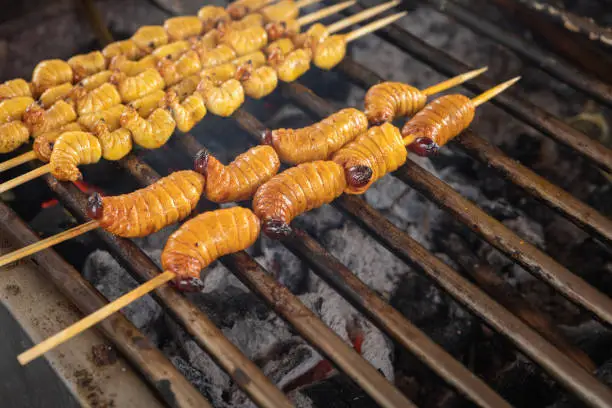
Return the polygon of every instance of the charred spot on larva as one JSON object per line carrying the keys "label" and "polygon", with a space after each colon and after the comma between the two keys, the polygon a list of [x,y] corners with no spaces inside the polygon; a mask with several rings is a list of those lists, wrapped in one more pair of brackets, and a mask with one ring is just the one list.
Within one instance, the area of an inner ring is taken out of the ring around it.
{"label": "charred spot on larva", "polygon": [[268,129],[267,129],[262,132],[261,141],[262,139],[262,144],[271,145],[273,144],[273,140],[272,139],[273,135],[272,130]]}
{"label": "charred spot on larva", "polygon": [[345,172],[347,183],[353,187],[358,188],[362,187],[368,184],[373,174],[371,167],[363,165],[356,165],[358,166],[353,166],[347,169]]}
{"label": "charred spot on larva", "polygon": [[87,205],[87,213],[90,218],[95,219],[99,219],[103,217],[103,203],[102,198],[99,193],[95,192],[88,198]]}
{"label": "charred spot on larva", "polygon": [[192,277],[183,278],[185,277],[177,278],[171,282],[179,290],[185,292],[201,292],[204,288],[204,284],[202,280],[198,278]]}
{"label": "charred spot on larva", "polygon": [[199,173],[205,176],[207,175],[207,170],[210,152],[205,148],[196,153],[194,160],[194,170]]}
{"label": "charred spot on larva", "polygon": [[280,220],[271,219],[267,219],[262,222],[262,228],[265,234],[272,239],[276,240],[288,237],[292,234],[292,228],[286,223]]}
{"label": "charred spot on larva", "polygon": [[425,157],[435,154],[439,151],[440,146],[434,141],[430,138],[426,137],[420,137],[416,139],[408,146],[408,150],[420,156]]}

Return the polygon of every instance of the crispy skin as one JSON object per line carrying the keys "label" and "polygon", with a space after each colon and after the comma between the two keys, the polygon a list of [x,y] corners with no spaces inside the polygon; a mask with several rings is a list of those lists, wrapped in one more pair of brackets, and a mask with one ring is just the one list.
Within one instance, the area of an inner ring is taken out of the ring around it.
{"label": "crispy skin", "polygon": [[229,165],[224,165],[205,150],[199,153],[195,162],[196,170],[207,177],[206,196],[210,201],[221,203],[246,200],[251,198],[259,186],[266,182],[276,174],[280,166],[279,158],[273,148],[269,146],[256,146],[236,157]]}
{"label": "crispy skin", "polygon": [[177,275],[175,282],[181,288],[184,284],[192,286],[192,280],[200,283],[200,271],[222,256],[243,250],[254,244],[258,237],[260,230],[260,221],[251,210],[241,207],[232,207],[203,213],[186,222],[170,236],[162,253],[161,259],[163,270],[171,271]]}
{"label": "crispy skin", "polygon": [[143,97],[135,100],[129,103],[128,106],[136,109],[141,117],[146,119],[159,107],[163,106],[163,101],[166,93],[162,90],[156,90]]}
{"label": "crispy skin", "polygon": [[151,54],[158,60],[165,59],[176,60],[178,57],[191,48],[190,42],[183,40],[180,41],[176,41],[160,47],[155,49]]}
{"label": "crispy skin", "polygon": [[112,75],[112,71],[108,70],[102,71],[82,79],[78,84],[78,86],[81,86],[87,90],[92,90],[100,86],[105,83],[109,82]]}
{"label": "crispy skin", "polygon": [[49,162],[52,152],[54,143],[63,133],[71,131],[82,131],[83,129],[78,122],[71,122],[58,129],[44,133],[35,138],[33,143],[32,148],[39,160],[45,162]]}
{"label": "crispy skin", "polygon": [[324,40],[329,37],[329,33],[326,27],[319,23],[317,23],[309,27],[307,31],[298,35],[293,38],[293,42],[297,48],[310,48],[314,51],[316,50],[316,46]]}
{"label": "crispy skin", "polygon": [[[381,126],[373,127],[335,153],[332,160],[344,168],[347,180],[347,185],[345,192],[349,194],[362,194],[377,180],[381,178],[386,174],[395,170],[405,163],[408,155],[398,128],[386,122]],[[371,175],[366,181],[358,178],[359,173],[355,169],[359,170],[359,165],[371,169]]]}
{"label": "crispy skin", "polygon": [[205,184],[204,177],[193,171],[177,171],[151,185],[128,194],[108,197],[97,197],[89,202],[88,209],[89,215],[100,223],[101,227],[114,234],[123,237],[142,237],[148,235],[185,218],[193,211],[199,200]]}
{"label": "crispy skin", "polygon": [[219,44],[219,45],[211,49],[207,47],[203,47],[199,45],[194,46],[194,50],[198,53],[202,67],[207,68],[213,67],[233,60],[237,58],[236,52],[229,46],[225,44]]}
{"label": "crispy skin", "polygon": [[436,99],[427,105],[410,120],[406,123],[402,129],[402,134],[404,138],[411,138],[415,141],[408,145],[409,150],[421,156],[427,156],[436,152],[439,148],[458,135],[469,126],[473,119],[475,114],[475,108],[470,99],[464,95],[456,94],[451,95],[446,95]]}
{"label": "crispy skin", "polygon": [[255,213],[262,220],[264,232],[272,238],[277,238],[288,235],[291,231],[289,224],[294,218],[301,214],[330,202],[342,194],[346,186],[343,168],[333,161],[314,161],[296,166],[276,175],[258,189],[253,198],[253,208]]}
{"label": "crispy skin", "polygon": [[102,150],[102,157],[107,160],[119,160],[127,155],[132,149],[132,138],[131,133],[129,130],[122,128],[115,129],[114,131],[110,131],[108,125],[100,120],[94,127],[94,134],[98,137]]}
{"label": "crispy skin", "polygon": [[59,100],[53,104],[50,108],[45,110],[37,104],[31,104],[23,115],[23,121],[30,129],[32,136],[35,137],[43,133],[60,128],[60,127],[76,120],[77,116],[76,112],[71,104],[63,100]]}
{"label": "crispy skin", "polygon": [[279,129],[271,132],[265,141],[272,145],[278,153],[283,162],[294,164],[327,159],[336,151],[359,135],[367,130],[368,124],[366,116],[359,110],[352,108],[345,108],[314,124],[300,129]]}
{"label": "crispy skin", "polygon": [[93,131],[96,124],[100,121],[105,123],[110,131],[114,131],[120,127],[120,118],[127,106],[123,105],[117,105],[105,110],[80,116],[78,117],[78,123],[89,131]]}
{"label": "crispy skin", "polygon": [[386,122],[392,122],[396,117],[412,116],[423,108],[426,104],[427,98],[421,91],[407,84],[396,82],[383,82],[372,87],[366,92],[364,105],[365,107],[365,113],[370,123],[374,125],[380,125]]}
{"label": "crispy skin", "polygon": [[226,9],[232,19],[237,20],[244,18],[246,15],[258,10],[262,8],[266,4],[267,0],[238,0],[231,3]]}
{"label": "crispy skin", "polygon": [[101,146],[97,138],[91,133],[79,131],[70,131],[62,134],[56,141],[50,158],[51,172],[53,176],[60,180],[67,181],[75,181],[83,177],[77,166],[84,164],[97,163],[101,157]]}

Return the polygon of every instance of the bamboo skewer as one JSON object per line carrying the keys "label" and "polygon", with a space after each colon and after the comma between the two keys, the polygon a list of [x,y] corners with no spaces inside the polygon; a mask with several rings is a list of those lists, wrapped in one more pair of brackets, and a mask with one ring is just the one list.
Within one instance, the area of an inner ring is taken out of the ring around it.
{"label": "bamboo skewer", "polygon": [[17,250],[0,257],[0,268],[10,263],[11,263],[60,243],[79,236],[83,234],[99,227],[98,221],[92,220],[70,229]]}
{"label": "bamboo skewer", "polygon": [[315,22],[332,15],[337,13],[355,4],[357,0],[351,0],[335,5],[327,7],[309,14],[300,17],[296,20],[297,24],[301,27],[308,24]]}
{"label": "bamboo skewer", "polygon": [[93,313],[56,334],[22,353],[18,357],[18,361],[22,366],[41,356],[52,349],[84,331],[98,323],[131,303],[137,299],[152,291],[171,280],[176,276],[173,272],[167,271],[143,284]]}
{"label": "bamboo skewer", "polygon": [[345,39],[346,43],[351,42],[361,37],[373,32],[390,24],[394,22],[407,15],[407,12],[401,12],[376,21],[364,26],[357,29],[345,35]]}
{"label": "bamboo skewer", "polygon": [[8,170],[12,168],[28,162],[37,158],[34,151],[30,151],[15,157],[0,164],[0,173]]}
{"label": "bamboo skewer", "polygon": [[369,8],[354,15],[350,16],[332,24],[327,27],[328,32],[332,33],[340,31],[345,28],[357,23],[365,20],[381,13],[391,8],[399,5],[402,2],[398,0],[394,0],[374,7]]}
{"label": "bamboo skewer", "polygon": [[1,194],[18,186],[50,172],[51,170],[51,164],[46,164],[29,172],[16,177],[4,183],[0,184],[0,194]]}
{"label": "bamboo skewer", "polygon": [[[521,79],[521,77],[519,76],[514,78],[503,83],[499,84],[492,88],[478,95],[471,99],[471,102],[474,107],[475,108],[479,106],[503,92]],[[416,136],[412,135],[408,135],[403,138],[404,145],[407,146],[414,142]],[[438,84],[426,89],[434,89],[438,88],[442,84]],[[453,80],[456,78],[452,78],[449,80],[443,82],[448,82]],[[471,73],[465,73],[469,75]]]}
{"label": "bamboo skewer", "polygon": [[300,0],[295,3],[295,6],[299,9],[321,2],[323,0]]}
{"label": "bamboo skewer", "polygon": [[444,91],[464,83],[480,75],[488,70],[488,66],[467,72],[438,83],[431,86],[421,91],[421,93],[427,96],[430,96]]}

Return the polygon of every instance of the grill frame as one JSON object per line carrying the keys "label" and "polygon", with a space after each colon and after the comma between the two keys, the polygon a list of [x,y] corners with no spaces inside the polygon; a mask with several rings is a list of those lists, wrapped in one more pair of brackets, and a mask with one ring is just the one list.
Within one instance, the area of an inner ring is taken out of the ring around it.
{"label": "grill frame", "polygon": [[[426,274],[448,293],[510,341],[591,406],[610,406],[612,391],[507,310],[428,251],[359,198],[344,195],[333,203],[403,261]],[[424,336],[416,341],[412,324],[383,302],[344,266],[303,231],[297,230],[295,236],[283,242],[294,253],[304,260],[327,282],[388,335],[397,338],[393,330],[412,329],[410,343],[405,339],[399,341],[447,381],[483,406],[500,406],[495,394],[475,376],[462,378],[466,369],[454,359],[435,354],[441,352],[431,340]],[[260,406],[273,406],[278,391],[221,333],[207,317],[174,289],[163,287],[155,291],[155,298],[237,382]],[[490,163],[508,179],[608,245],[612,242],[612,222],[585,204],[511,159],[469,130],[457,140],[463,149],[483,162]],[[495,241],[494,232],[483,231],[500,223],[481,217],[485,213],[427,172],[410,161],[395,175],[454,215],[488,241],[510,257],[522,257],[520,238],[508,230],[502,233],[503,242]],[[549,114],[514,95],[504,94],[493,100],[511,115],[580,153],[605,170],[612,171],[612,150],[606,148]],[[468,70],[467,66],[439,50],[426,44],[395,24],[377,33],[380,37],[449,77]],[[222,259],[226,266],[289,321],[296,324],[296,318],[270,294],[280,288],[245,252]],[[99,229],[94,232],[122,265],[138,280],[147,280],[159,273],[159,268],[133,243]],[[85,220],[85,195],[69,183],[62,183],[47,175],[45,181],[64,206],[79,220]],[[301,85],[283,85],[279,88],[286,97],[319,116],[329,113],[331,106]],[[160,177],[152,168],[132,154],[119,163],[143,187]],[[337,69],[355,83],[369,86],[383,79],[347,57]],[[241,110],[234,115],[234,120],[258,142],[263,125],[249,113]],[[593,292],[579,297],[610,324],[612,316],[605,311],[610,299],[594,294],[600,304],[592,302]],[[77,292],[56,279],[55,283],[67,293],[84,313],[90,313],[97,302],[88,304]],[[532,260],[522,260],[522,265],[533,272],[546,274],[541,262],[548,256],[537,250]],[[479,92],[490,87],[494,83],[482,77],[466,84],[466,88]],[[189,135],[183,135],[179,143],[190,155],[201,145]],[[34,237],[28,234],[13,237],[21,245],[31,243]],[[571,273],[554,262],[548,266],[551,271],[564,274]],[[43,266],[38,257],[53,256],[59,258],[51,249],[34,256]],[[133,356],[131,360],[142,370],[148,367]],[[447,1],[429,0],[438,7],[449,6]],[[592,93],[589,83],[572,84]],[[470,215],[462,214],[461,205],[471,206]],[[461,14],[460,22],[468,26],[471,20]],[[404,322],[389,324],[386,320],[398,317]],[[87,284],[79,277],[73,277],[81,285]],[[121,346],[124,339],[110,339]],[[352,13],[363,8],[355,7],[348,10]],[[314,327],[308,322],[306,332]],[[104,301],[96,296],[99,306]],[[487,35],[496,40],[495,36],[487,31]],[[604,96],[603,103],[612,103]],[[355,366],[348,362],[349,371]],[[561,289],[567,288],[559,282]]]}

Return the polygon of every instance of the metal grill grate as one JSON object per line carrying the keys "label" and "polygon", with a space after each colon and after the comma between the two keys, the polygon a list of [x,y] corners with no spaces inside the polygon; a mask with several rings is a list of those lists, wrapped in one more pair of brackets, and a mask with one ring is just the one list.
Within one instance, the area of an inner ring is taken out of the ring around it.
{"label": "metal grill grate", "polygon": [[[586,404],[599,407],[612,406],[612,391],[543,336],[494,300],[481,289],[432,254],[361,199],[353,196],[342,196],[333,204],[348,215],[399,258],[428,276],[460,303],[505,337]],[[296,229],[295,235],[283,241],[284,245],[305,262],[324,280],[385,333],[415,355],[447,382],[478,405],[485,407],[500,407],[506,404],[501,397],[372,291],[345,266],[305,232]],[[612,300],[588,284],[534,246],[529,244],[442,181],[409,160],[394,175],[437,204],[520,265],[608,325],[612,324]],[[406,406],[410,403],[369,364],[335,335],[295,297],[243,251],[223,258],[222,262],[244,283],[290,324],[309,342],[383,406]],[[257,404],[264,407],[283,406],[288,402],[277,388],[229,341],[213,323],[186,298],[170,287],[156,289],[154,296]],[[595,210],[513,160],[472,131],[468,131],[456,140],[472,156],[498,170],[501,174],[608,246],[612,241],[612,221]],[[173,406],[190,407],[207,404],[157,349],[133,343],[136,331],[122,316],[116,316],[102,324],[102,330],[160,392],[166,403]],[[451,2],[435,0],[429,3],[468,27],[505,45],[556,77],[608,106],[612,106],[612,92],[608,86],[556,61],[554,57],[482,21],[477,15]],[[612,172],[612,151],[520,97],[509,91],[493,101],[520,120],[580,153],[602,169]],[[33,258],[47,274],[84,313],[89,313],[105,303],[99,294],[52,251],[44,251]],[[449,77],[466,71],[468,67],[440,50],[428,45],[394,24],[377,35]],[[99,229],[94,233],[137,280],[148,280],[160,273],[156,265],[133,243]],[[284,96],[302,108],[322,117],[332,112],[332,106],[300,84],[281,84],[280,89]],[[85,220],[85,195],[71,184],[59,182],[45,175],[45,181],[67,209],[79,220]],[[35,236],[9,208],[0,202],[0,220],[4,230],[17,245],[25,245],[35,241]],[[347,57],[337,69],[358,86],[368,87],[384,79]],[[153,183],[160,177],[155,170],[131,154],[119,163],[141,186]],[[240,109],[232,118],[258,143],[265,126],[250,113]],[[182,135],[177,144],[192,156],[203,147],[191,135]],[[480,78],[465,85],[470,90],[481,91],[491,87],[492,81]],[[351,13],[361,10],[361,6],[352,8]]]}

